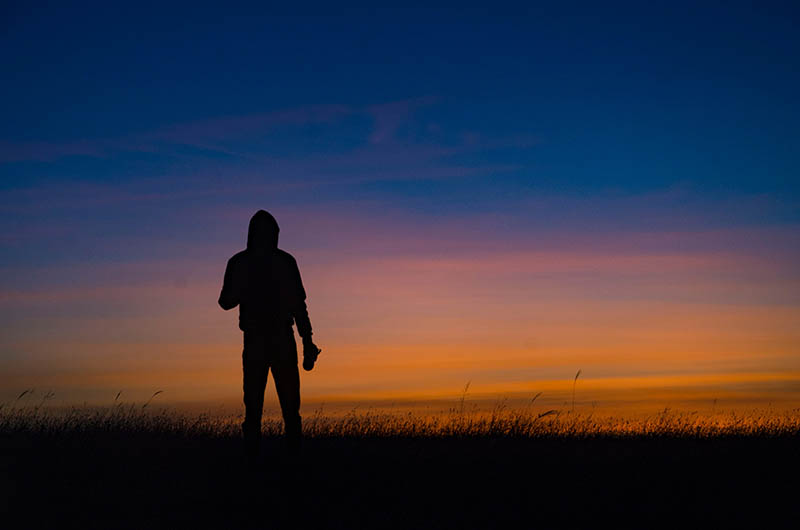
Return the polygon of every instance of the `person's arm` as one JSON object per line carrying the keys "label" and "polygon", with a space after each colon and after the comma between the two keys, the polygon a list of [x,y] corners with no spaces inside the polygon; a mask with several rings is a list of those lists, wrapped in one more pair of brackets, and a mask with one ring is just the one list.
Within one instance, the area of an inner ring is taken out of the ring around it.
{"label": "person's arm", "polygon": [[298,333],[303,340],[304,344],[312,342],[312,329],[306,303],[306,296],[299,270],[296,262],[292,262],[292,269],[294,296],[294,303],[292,309],[292,316],[296,324]]}
{"label": "person's arm", "polygon": [[230,310],[237,306],[240,302],[240,292],[237,275],[235,270],[235,263],[232,257],[227,264],[224,276],[223,285],[218,302],[221,307],[225,310]]}
{"label": "person's arm", "polygon": [[292,274],[294,278],[295,302],[292,313],[298,332],[302,339],[303,343],[303,367],[307,372],[312,370],[321,351],[314,343],[312,339],[312,330],[306,304],[306,294],[302,284],[301,277],[296,262],[293,262],[293,269]]}

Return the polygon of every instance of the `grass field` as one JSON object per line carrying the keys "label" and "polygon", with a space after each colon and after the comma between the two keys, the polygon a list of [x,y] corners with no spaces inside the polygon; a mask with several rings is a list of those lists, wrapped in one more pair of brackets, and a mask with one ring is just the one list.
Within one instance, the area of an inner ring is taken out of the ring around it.
{"label": "grass field", "polygon": [[7,404],[0,408],[0,433],[4,520],[12,523],[9,528],[36,528],[54,525],[87,528],[471,528],[594,527],[607,520],[618,526],[738,527],[754,522],[769,527],[794,527],[800,512],[798,489],[800,454],[800,411],[701,414],[665,411],[636,419],[526,407],[518,409],[471,410],[463,402],[440,414],[360,412],[331,416],[319,411],[304,418],[305,441],[300,461],[289,460],[283,450],[279,420],[265,418],[264,460],[257,470],[246,469],[241,453],[239,417],[190,416],[148,404],[118,404],[110,407],[50,408]]}

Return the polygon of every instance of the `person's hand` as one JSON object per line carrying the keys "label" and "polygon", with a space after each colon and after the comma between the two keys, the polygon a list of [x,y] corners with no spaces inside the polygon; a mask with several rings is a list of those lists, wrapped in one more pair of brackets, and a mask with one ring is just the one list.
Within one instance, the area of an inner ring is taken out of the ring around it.
{"label": "person's hand", "polygon": [[314,366],[318,356],[322,350],[317,347],[311,340],[303,341],[303,358],[303,366],[304,370],[308,371],[312,370]]}

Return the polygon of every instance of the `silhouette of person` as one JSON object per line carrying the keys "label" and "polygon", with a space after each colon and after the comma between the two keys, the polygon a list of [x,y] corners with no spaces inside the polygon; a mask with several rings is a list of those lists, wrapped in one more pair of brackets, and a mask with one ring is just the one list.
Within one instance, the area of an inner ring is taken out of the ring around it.
{"label": "silhouette of person", "polygon": [[293,256],[277,247],[279,228],[274,216],[261,209],[250,220],[247,241],[247,248],[231,257],[227,264],[222,288],[218,303],[226,311],[239,305],[239,326],[243,333],[243,383],[245,418],[242,426],[246,457],[254,464],[259,454],[264,395],[269,371],[271,369],[283,417],[287,446],[294,455],[299,451],[301,439],[300,390],[297,349],[292,328],[293,321],[303,341],[304,369],[309,371],[313,368],[320,351],[312,341],[312,329],[305,302],[306,296],[297,264]]}

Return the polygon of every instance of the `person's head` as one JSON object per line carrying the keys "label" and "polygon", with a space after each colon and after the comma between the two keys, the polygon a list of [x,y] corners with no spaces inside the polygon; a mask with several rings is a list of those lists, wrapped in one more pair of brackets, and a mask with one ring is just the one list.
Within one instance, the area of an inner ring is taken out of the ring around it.
{"label": "person's head", "polygon": [[247,243],[247,248],[253,250],[268,250],[277,248],[279,229],[277,222],[273,216],[264,210],[259,210],[252,217],[249,224]]}

